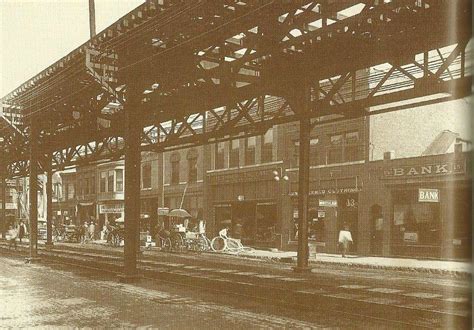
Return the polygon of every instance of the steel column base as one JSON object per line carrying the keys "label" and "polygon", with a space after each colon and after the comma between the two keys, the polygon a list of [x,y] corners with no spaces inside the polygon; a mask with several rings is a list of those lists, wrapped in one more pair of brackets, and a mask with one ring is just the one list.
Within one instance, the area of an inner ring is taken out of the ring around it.
{"label": "steel column base", "polygon": [[310,273],[312,269],[311,267],[301,267],[296,266],[292,268],[295,273]]}
{"label": "steel column base", "polygon": [[26,257],[25,259],[25,263],[36,264],[34,263],[39,263],[41,260],[41,258],[39,257]]}
{"label": "steel column base", "polygon": [[117,274],[118,281],[121,283],[136,283],[140,281],[144,278],[142,274],[136,274],[132,275],[126,274],[119,274],[118,276]]}

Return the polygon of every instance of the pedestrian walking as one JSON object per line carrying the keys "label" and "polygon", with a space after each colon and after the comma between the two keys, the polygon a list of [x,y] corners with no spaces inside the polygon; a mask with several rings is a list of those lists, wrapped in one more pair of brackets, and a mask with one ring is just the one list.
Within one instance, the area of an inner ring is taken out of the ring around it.
{"label": "pedestrian walking", "polygon": [[89,227],[89,238],[90,240],[94,240],[95,238],[95,223],[92,221],[91,220]]}
{"label": "pedestrian walking", "polygon": [[342,257],[345,257],[349,247],[349,244],[353,243],[353,241],[349,227],[346,223],[343,228],[339,233],[339,238],[338,240],[342,250]]}
{"label": "pedestrian walking", "polygon": [[87,222],[83,222],[85,223],[80,227],[79,231],[80,239],[81,244],[83,244],[87,241],[86,240],[88,233],[88,228],[89,226]]}
{"label": "pedestrian walking", "polygon": [[22,243],[22,239],[26,236],[27,232],[27,230],[26,226],[23,221],[20,221],[20,223],[18,231],[18,236],[20,243]]}
{"label": "pedestrian walking", "polygon": [[10,225],[7,233],[7,237],[9,244],[9,248],[10,250],[13,246],[14,247],[16,251],[17,247],[16,240],[18,235],[18,231],[12,226]]}

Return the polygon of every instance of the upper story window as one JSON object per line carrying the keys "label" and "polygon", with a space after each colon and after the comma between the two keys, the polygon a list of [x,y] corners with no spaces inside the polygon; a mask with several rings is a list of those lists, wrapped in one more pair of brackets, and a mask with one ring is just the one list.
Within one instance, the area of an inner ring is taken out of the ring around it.
{"label": "upper story window", "polygon": [[293,140],[292,147],[292,151],[293,151],[291,159],[291,167],[295,167],[295,168],[299,166],[299,140]]}
{"label": "upper story window", "polygon": [[69,200],[74,199],[75,195],[75,190],[74,183],[68,183],[67,186],[67,200]]}
{"label": "upper story window", "polygon": [[264,135],[262,139],[261,154],[261,159],[262,163],[269,162],[273,161],[273,128],[270,128]]}
{"label": "upper story window", "polygon": [[107,191],[110,192],[114,192],[114,172],[115,171],[112,170],[108,171],[107,186]]}
{"label": "upper story window", "polygon": [[236,139],[231,141],[230,141],[229,160],[229,167],[238,167],[239,165],[239,146],[240,144],[238,139]]}
{"label": "upper story window", "polygon": [[188,152],[187,156],[188,166],[188,182],[195,182],[197,181],[198,171],[197,162],[198,158],[198,154],[196,150],[192,149]]}
{"label": "upper story window", "polygon": [[90,191],[90,180],[89,178],[85,178],[83,182],[83,194],[85,195],[89,195]]}
{"label": "upper story window", "polygon": [[363,159],[363,149],[360,143],[359,136],[359,132],[354,131],[352,132],[347,132],[343,134],[338,134],[330,136],[330,140],[331,144],[328,149],[327,156],[327,164],[348,162],[355,161]]}
{"label": "upper story window", "polygon": [[100,173],[100,192],[106,192],[107,175],[107,171],[106,173],[105,171]]}
{"label": "upper story window", "polygon": [[171,160],[170,158],[171,166],[171,184],[178,184],[180,181],[180,158],[178,153],[176,153],[171,155]]}
{"label": "upper story window", "polygon": [[252,136],[254,137],[249,137],[246,139],[245,150],[245,165],[254,165],[256,161],[256,155],[255,157],[256,151],[256,137]]}
{"label": "upper story window", "polygon": [[311,166],[314,166],[319,165],[319,156],[318,151],[319,139],[317,138],[311,138],[310,141],[310,150],[309,161]]}
{"label": "upper story window", "polygon": [[152,178],[151,167],[151,163],[147,162],[149,163],[144,163],[142,166],[141,176],[142,180],[142,189],[149,189],[152,187],[151,176]]}
{"label": "upper story window", "polygon": [[90,193],[93,194],[97,193],[96,192],[96,178],[97,177],[93,176],[92,175],[91,180]]}
{"label": "upper story window", "polygon": [[124,184],[123,169],[118,169],[114,172],[116,172],[116,191],[119,192],[123,192]]}
{"label": "upper story window", "polygon": [[225,168],[225,155],[224,157],[225,151],[225,143],[223,142],[219,142],[215,144],[215,169],[221,169]]}

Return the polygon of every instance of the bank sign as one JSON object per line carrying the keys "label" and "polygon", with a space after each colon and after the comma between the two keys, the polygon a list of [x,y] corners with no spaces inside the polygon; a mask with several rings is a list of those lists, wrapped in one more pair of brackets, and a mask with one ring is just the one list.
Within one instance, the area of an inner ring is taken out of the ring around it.
{"label": "bank sign", "polygon": [[465,162],[464,161],[460,162],[448,162],[431,164],[421,165],[402,166],[390,168],[384,170],[384,177],[387,178],[420,177],[427,176],[439,176],[453,174],[460,174],[465,173]]}
{"label": "bank sign", "polygon": [[418,201],[421,202],[435,202],[433,203],[439,202],[439,190],[437,189],[419,189],[418,194]]}

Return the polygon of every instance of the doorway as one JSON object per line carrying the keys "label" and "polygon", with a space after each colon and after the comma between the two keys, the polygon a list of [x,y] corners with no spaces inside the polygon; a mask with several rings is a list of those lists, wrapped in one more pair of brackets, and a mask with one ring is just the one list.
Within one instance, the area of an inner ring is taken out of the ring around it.
{"label": "doorway", "polygon": [[373,205],[370,210],[371,230],[370,251],[372,255],[382,255],[383,245],[383,223],[384,221],[382,213],[382,207],[379,205]]}

